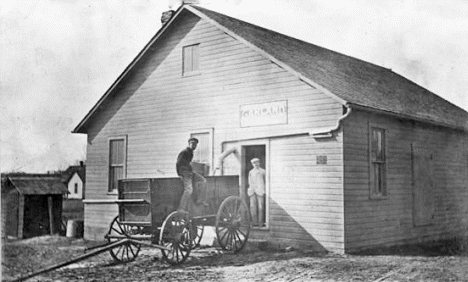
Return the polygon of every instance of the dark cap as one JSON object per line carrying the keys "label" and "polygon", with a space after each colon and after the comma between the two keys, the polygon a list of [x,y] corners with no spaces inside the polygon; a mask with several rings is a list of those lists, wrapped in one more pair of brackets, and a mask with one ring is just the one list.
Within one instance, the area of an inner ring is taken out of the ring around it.
{"label": "dark cap", "polygon": [[188,143],[193,142],[197,143],[198,145],[199,141],[197,138],[192,138],[194,137],[188,139]]}

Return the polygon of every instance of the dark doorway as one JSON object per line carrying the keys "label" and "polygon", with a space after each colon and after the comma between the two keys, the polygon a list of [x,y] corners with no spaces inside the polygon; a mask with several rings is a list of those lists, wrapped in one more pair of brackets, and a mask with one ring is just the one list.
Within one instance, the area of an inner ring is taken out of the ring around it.
{"label": "dark doorway", "polygon": [[45,235],[50,234],[48,209],[47,196],[37,195],[29,195],[25,196],[24,215],[24,229],[23,237],[26,238]]}
{"label": "dark doorway", "polygon": [[[254,158],[260,159],[260,168],[266,169],[266,145],[249,145],[247,146],[242,146],[242,152],[243,156],[242,161],[243,161],[242,166],[242,187],[245,197],[246,202],[249,206],[250,201],[247,195],[248,183],[248,178],[249,172],[253,167],[250,161]],[[263,203],[264,208],[262,214],[263,221],[260,225],[265,225],[266,213],[266,209],[267,209],[266,205],[265,200],[268,196],[266,193],[264,198]]]}
{"label": "dark doorway", "polygon": [[18,237],[18,227],[19,211],[18,213],[19,205],[19,194],[16,190],[12,190],[7,194],[6,207],[6,234],[7,236]]}

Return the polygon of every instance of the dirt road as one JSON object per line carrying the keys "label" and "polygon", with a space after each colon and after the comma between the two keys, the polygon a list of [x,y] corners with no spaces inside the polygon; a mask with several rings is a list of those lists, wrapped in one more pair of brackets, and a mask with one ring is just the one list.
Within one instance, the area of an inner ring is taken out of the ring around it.
{"label": "dirt road", "polygon": [[[135,261],[127,264],[114,264],[108,252],[52,272],[32,278],[26,281],[224,281],[468,281],[468,253],[440,246],[428,248],[416,247],[382,250],[371,254],[351,255],[313,254],[297,251],[281,252],[250,250],[237,254],[223,253],[213,248],[205,248],[194,251],[187,262],[178,267],[170,266],[163,262],[158,250],[144,248]],[[60,262],[83,253],[84,247],[91,243],[80,240],[71,240],[61,237],[46,237],[7,243],[3,247],[3,281],[8,281],[56,262]]]}

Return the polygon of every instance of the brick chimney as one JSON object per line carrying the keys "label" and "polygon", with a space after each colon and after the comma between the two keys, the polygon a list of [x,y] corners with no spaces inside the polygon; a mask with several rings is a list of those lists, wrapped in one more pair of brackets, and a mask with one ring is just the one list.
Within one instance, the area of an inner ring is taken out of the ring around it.
{"label": "brick chimney", "polygon": [[162,25],[165,25],[171,18],[175,12],[173,10],[169,10],[164,12],[163,12],[161,17],[161,21]]}
{"label": "brick chimney", "polygon": [[170,10],[163,12],[161,17],[161,21],[162,25],[165,25],[171,18],[174,14],[175,12],[176,11],[172,10],[174,6],[176,7],[182,5],[189,5],[196,4],[196,5],[200,4],[200,0],[182,0],[184,1],[176,0],[171,0],[173,1],[169,1],[169,6]]}

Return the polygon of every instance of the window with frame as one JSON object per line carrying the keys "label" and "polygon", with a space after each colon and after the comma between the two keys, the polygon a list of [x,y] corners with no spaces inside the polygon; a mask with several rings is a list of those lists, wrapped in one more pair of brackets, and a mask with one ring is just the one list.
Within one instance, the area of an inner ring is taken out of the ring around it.
{"label": "window with frame", "polygon": [[[212,164],[213,156],[213,128],[209,128],[207,129],[202,129],[190,132],[190,137],[197,138],[199,142],[193,156],[192,162],[207,164],[209,169],[213,168]],[[204,172],[208,173],[207,171]]]}
{"label": "window with frame", "polygon": [[75,183],[74,186],[74,194],[78,194],[78,183]]}
{"label": "window with frame", "polygon": [[387,195],[386,186],[386,152],[385,129],[373,127],[371,127],[370,146],[370,193],[371,197],[383,197]]}
{"label": "window with frame", "polygon": [[195,45],[184,46],[183,49],[183,74],[184,76],[198,73],[199,69],[199,44],[193,44]]}
{"label": "window with frame", "polygon": [[211,142],[211,137],[209,132],[202,132],[200,133],[193,133],[189,136],[192,137],[196,138],[200,141],[199,142],[195,151],[194,150],[193,162],[208,163],[206,164],[210,163],[211,158],[210,154],[211,148],[210,144]]}
{"label": "window with frame", "polygon": [[118,180],[125,178],[126,149],[126,138],[114,138],[109,140],[109,177],[108,192],[112,193],[117,192],[118,184]]}

